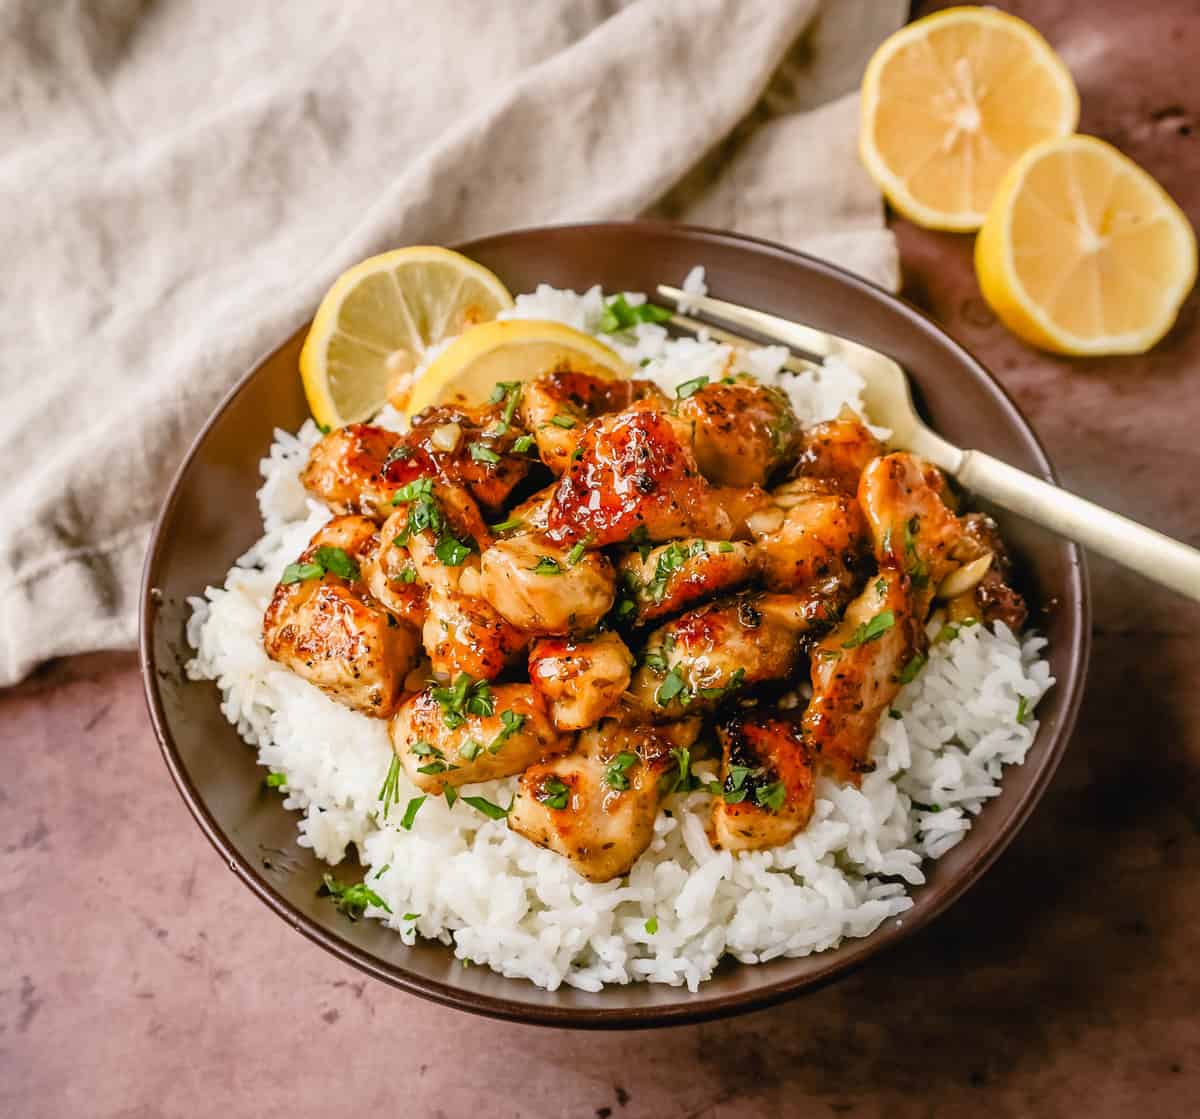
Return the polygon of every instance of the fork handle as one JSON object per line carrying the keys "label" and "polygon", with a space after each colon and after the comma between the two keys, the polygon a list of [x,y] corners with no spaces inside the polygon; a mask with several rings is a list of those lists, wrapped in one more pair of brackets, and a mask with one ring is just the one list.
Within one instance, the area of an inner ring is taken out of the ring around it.
{"label": "fork handle", "polygon": [[984,453],[974,450],[965,452],[956,476],[967,488],[1005,508],[1070,539],[1193,600],[1200,601],[1200,551],[1045,482]]}

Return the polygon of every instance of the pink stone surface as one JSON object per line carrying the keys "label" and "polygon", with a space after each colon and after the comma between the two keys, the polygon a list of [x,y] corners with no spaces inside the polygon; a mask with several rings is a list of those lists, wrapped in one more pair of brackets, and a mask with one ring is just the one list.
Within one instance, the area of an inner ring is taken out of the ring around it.
{"label": "pink stone surface", "polygon": [[[984,881],[930,929],[832,988],[741,1019],[647,1034],[583,1035],[496,1023],[425,1003],[367,979],[310,944],[251,897],[202,838],[170,783],[149,729],[132,656],[117,653],[58,663],[0,697],[4,771],[0,800],[0,1115],[118,1117],[345,1115],[357,1107],[394,1115],[694,1119],[713,1116],[1081,1116],[1190,1117],[1200,1108],[1200,738],[1200,610],[1100,561],[1092,561],[1096,627],[1093,666],[1079,729],[1066,761],[1029,825]],[[897,222],[909,295],[995,370],[1032,420],[1069,486],[1200,546],[1200,327],[1194,295],[1171,336],[1148,358],[1074,362],[1035,354],[1004,332],[981,302],[971,271],[969,238],[927,233]],[[1196,220],[1200,218],[1200,10],[1194,2],[1055,2],[1005,4],[1038,25],[1071,65],[1083,94],[1083,129],[1113,140],[1159,178]]]}

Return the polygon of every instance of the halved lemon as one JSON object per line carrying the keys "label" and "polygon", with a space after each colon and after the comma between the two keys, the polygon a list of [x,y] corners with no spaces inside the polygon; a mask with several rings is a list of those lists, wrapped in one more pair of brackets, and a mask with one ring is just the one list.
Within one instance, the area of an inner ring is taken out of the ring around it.
{"label": "halved lemon", "polygon": [[457,252],[434,246],[413,246],[370,257],[341,275],[322,300],[300,355],[300,370],[309,406],[317,422],[333,428],[370,418],[386,401],[389,384],[418,365],[430,347],[475,323],[492,320],[499,311],[514,305],[510,293],[492,272]]}
{"label": "halved lemon", "polygon": [[487,323],[465,332],[436,357],[418,378],[409,397],[408,408],[413,414],[433,404],[457,402],[476,404],[487,400],[497,382],[527,381],[564,367],[607,379],[630,377],[633,369],[609,347],[593,337],[558,322],[514,319]]}
{"label": "halved lemon", "polygon": [[1042,36],[1027,23],[1009,14],[981,7],[953,7],[915,21],[884,40],[867,65],[862,86],[860,153],[868,172],[897,211],[923,227],[959,231],[978,229],[1003,175],[1023,152],[1039,141],[1072,133],[1078,120],[1079,99],[1071,74]]}
{"label": "halved lemon", "polygon": [[975,244],[976,271],[985,299],[1008,328],[1027,342],[1050,351],[1074,355],[1144,353],[1168,331],[1197,276],[1197,238],[1184,214],[1154,179],[1111,145],[1093,137],[1077,135],[1040,144],[1021,157],[1002,183]]}

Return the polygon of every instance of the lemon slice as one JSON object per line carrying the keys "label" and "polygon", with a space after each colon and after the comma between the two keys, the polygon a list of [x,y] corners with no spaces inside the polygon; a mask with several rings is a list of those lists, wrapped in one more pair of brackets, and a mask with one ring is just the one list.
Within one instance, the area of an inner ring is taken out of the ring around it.
{"label": "lemon slice", "polygon": [[317,422],[333,428],[370,418],[385,402],[390,382],[417,367],[430,347],[474,323],[492,320],[499,311],[514,305],[510,293],[493,273],[459,253],[435,246],[413,246],[371,257],[340,275],[321,302],[300,355],[300,371],[309,406]]}
{"label": "lemon slice", "polygon": [[1032,26],[1006,13],[978,7],[953,7],[920,19],[885,39],[867,65],[862,86],[860,155],[870,175],[897,211],[921,226],[947,230],[973,230],[980,227],[997,186],[1014,161],[1037,142],[1072,133],[1078,120],[1079,98],[1069,70]]}
{"label": "lemon slice", "polygon": [[613,350],[595,338],[558,322],[514,319],[487,323],[465,332],[440,354],[417,379],[407,405],[413,414],[433,404],[456,402],[475,404],[487,399],[497,382],[528,381],[563,367],[607,379],[631,377],[633,369]]}
{"label": "lemon slice", "polygon": [[1145,352],[1168,331],[1197,276],[1196,236],[1183,213],[1153,178],[1112,146],[1096,138],[1078,135],[1037,145],[1018,161],[1001,185],[976,242],[976,271],[985,299],[1008,328],[1032,345],[1063,354],[1090,355]]}

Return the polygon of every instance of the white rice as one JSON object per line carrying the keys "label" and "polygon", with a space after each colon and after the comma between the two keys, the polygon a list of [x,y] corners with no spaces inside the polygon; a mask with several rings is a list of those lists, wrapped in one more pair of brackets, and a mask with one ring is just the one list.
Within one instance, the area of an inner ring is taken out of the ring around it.
{"label": "white rice", "polygon": [[[287,775],[284,806],[299,813],[299,843],[335,866],[354,844],[370,885],[392,912],[371,906],[366,915],[386,922],[409,944],[419,935],[452,944],[455,956],[552,990],[564,983],[589,991],[638,980],[699,987],[726,953],[745,963],[824,951],[847,937],[864,937],[912,906],[909,888],[923,883],[922,860],[939,857],[961,840],[986,802],[999,793],[1003,766],[1022,763],[1038,732],[1035,718],[1016,719],[1022,696],[1029,714],[1053,682],[1036,636],[1017,637],[1001,624],[963,628],[955,640],[933,644],[927,666],[894,704],[899,717],[882,719],[871,753],[876,766],[857,789],[819,780],[814,818],[806,830],[781,848],[737,855],[713,849],[707,835],[710,796],[704,791],[674,795],[660,812],[651,846],[625,879],[600,885],[587,883],[559,856],[536,846],[463,803],[428,797],[409,832],[398,826],[402,810],[383,820],[377,798],[392,756],[384,722],[351,712],[267,657],[261,643],[262,616],[277,579],[330,513],[306,496],[297,475],[319,433],[310,420],[295,435],[279,430],[262,466],[264,483],[258,494],[266,533],[230,571],[223,585],[194,600],[187,636],[197,654],[187,667],[191,678],[217,681],[223,714],[257,750],[260,765]],[[645,324],[626,337],[604,338],[668,392],[693,377],[745,370],[784,390],[805,424],[832,417],[846,404],[861,410],[859,376],[844,363],[828,362],[820,375],[795,375],[780,368],[787,351],[764,347],[735,360],[730,348],[708,340],[670,339],[661,325]],[[551,318],[594,332],[605,300],[598,287],[580,295],[543,286],[519,298],[507,317]],[[515,778],[466,789],[503,805],[511,798]],[[693,269],[684,290],[703,293],[703,269]],[[716,778],[715,760],[695,766],[702,779]],[[419,792],[401,777],[400,806]],[[400,427],[404,418],[386,409],[382,421]]]}

